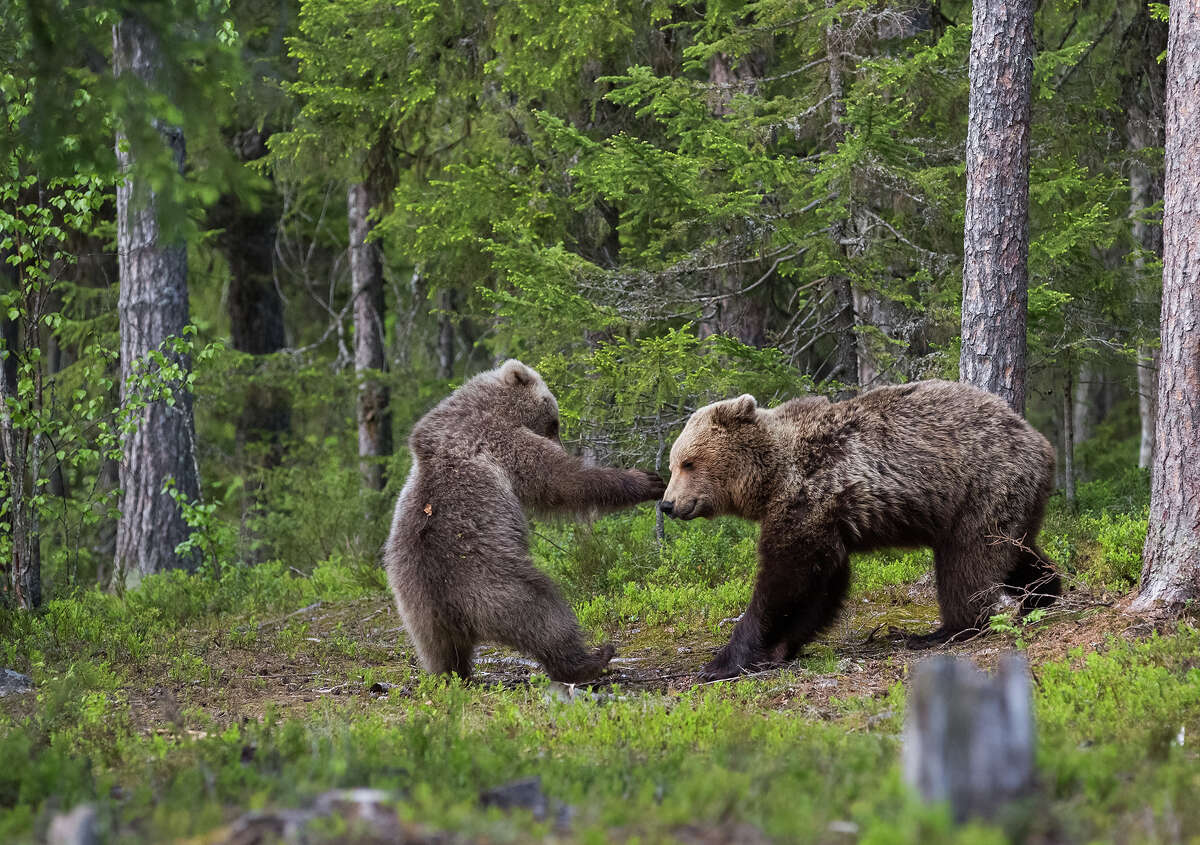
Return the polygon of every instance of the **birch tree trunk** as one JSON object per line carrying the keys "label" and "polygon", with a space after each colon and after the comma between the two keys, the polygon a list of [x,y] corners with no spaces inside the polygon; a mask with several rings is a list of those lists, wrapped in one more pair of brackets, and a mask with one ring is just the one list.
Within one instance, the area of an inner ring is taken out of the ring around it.
{"label": "birch tree trunk", "polygon": [[373,206],[371,191],[364,181],[351,186],[348,192],[349,246],[355,330],[355,369],[358,382],[357,420],[360,469],[366,487],[382,491],[385,481],[383,461],[392,451],[388,387],[379,377],[386,365],[384,350],[384,296],[382,260],[377,246],[367,240],[371,227],[369,214]]}
{"label": "birch tree trunk", "polygon": [[999,395],[1022,415],[1025,407],[1030,102],[1033,59],[1032,25],[1034,5],[1032,0],[979,0],[974,4],[970,64],[969,122],[966,149],[966,191],[960,380]]}
{"label": "birch tree trunk", "polygon": [[[5,356],[0,371],[0,468],[7,490],[7,501],[0,500],[4,510],[3,524],[10,544],[11,558],[0,562],[0,575],[4,576],[0,588],[0,604],[30,610],[42,605],[39,511],[32,497],[37,493],[44,439],[40,432],[32,434],[15,422],[10,406],[20,408],[23,403],[18,397],[19,357],[28,358],[28,350],[38,339],[27,336],[31,326],[37,326],[42,314],[35,309],[24,314],[25,332],[21,331],[20,322],[5,315],[0,318],[0,328]],[[0,252],[0,278],[13,289],[20,289],[20,275],[7,252]],[[39,411],[43,400],[42,372],[39,365],[33,371],[32,395],[27,402]],[[29,297],[25,297],[25,306],[29,305]]]}
{"label": "birch tree trunk", "polygon": [[1161,330],[1161,366],[1159,372],[1155,446],[1152,470],[1150,519],[1139,595],[1131,607],[1139,612],[1156,608],[1177,611],[1188,601],[1200,599],[1200,143],[1200,3],[1189,0],[1171,4],[1168,43],[1163,237],[1164,261]]}
{"label": "birch tree trunk", "polygon": [[[120,475],[122,492],[116,542],[116,572],[140,581],[141,576],[171,568],[194,566],[195,557],[177,557],[175,547],[190,535],[178,505],[163,488],[168,479],[187,500],[199,499],[192,397],[183,384],[170,384],[175,401],[154,400],[141,409],[136,430],[126,437]],[[166,339],[180,336],[189,319],[186,245],[181,239],[165,243],[160,224],[160,200],[134,167],[136,154],[118,131],[116,149],[118,165],[123,175],[116,191],[120,290],[118,307],[121,343],[122,402],[130,399],[130,378],[139,364]],[[145,21],[132,12],[113,27],[114,74],[133,74],[152,89],[159,84],[161,57],[157,36]],[[159,132],[181,172],[186,154],[183,134],[179,128],[160,123]],[[189,359],[176,359],[185,372],[191,368]]]}

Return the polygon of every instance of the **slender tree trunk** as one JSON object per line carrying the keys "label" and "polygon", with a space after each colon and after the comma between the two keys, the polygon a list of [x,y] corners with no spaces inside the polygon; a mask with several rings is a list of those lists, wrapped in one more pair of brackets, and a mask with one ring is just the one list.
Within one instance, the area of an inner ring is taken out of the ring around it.
{"label": "slender tree trunk", "polygon": [[[855,330],[856,320],[853,286],[848,275],[840,272],[831,278],[836,318],[834,322],[835,346],[834,366],[830,376],[851,385],[856,384],[859,375],[858,340]],[[830,147],[835,150],[845,139],[844,119],[846,113],[842,55],[844,51],[845,34],[840,24],[830,23],[825,32],[826,62],[831,96]],[[845,243],[852,227],[853,210],[847,202],[847,218],[834,223],[831,232],[835,253],[848,258],[849,250]],[[834,0],[826,0],[827,9],[834,7]]]}
{"label": "slender tree trunk", "polygon": [[1142,469],[1150,468],[1152,464],[1155,437],[1157,404],[1157,376],[1159,365],[1159,357],[1158,350],[1139,346],[1137,368],[1137,378],[1140,426],[1140,435],[1138,465]]}
{"label": "slender tree trunk", "polygon": [[[32,435],[15,424],[9,404],[19,402],[16,392],[19,374],[18,357],[21,350],[21,327],[19,322],[4,316],[0,321],[6,355],[0,371],[0,460],[7,483],[7,506],[4,520],[11,545],[11,559],[0,562],[0,571],[5,577],[0,593],[8,604],[28,610],[38,608],[42,603],[39,514],[36,506],[30,499],[40,476],[42,436],[39,432]],[[11,277],[13,288],[19,282],[17,270],[5,261],[2,275]],[[38,398],[31,400],[40,406],[41,388],[40,370],[36,370],[34,392]],[[39,313],[26,313],[26,326],[41,319]]]}
{"label": "slender tree trunk", "polygon": [[1032,27],[1034,5],[1032,0],[980,0],[973,6],[973,30],[971,46],[969,114],[966,150],[966,191],[960,379],[1003,397],[1019,414],[1025,411],[1028,220],[1029,137],[1033,50]]}
{"label": "slender tree trunk", "polygon": [[1192,0],[1171,4],[1168,42],[1163,236],[1164,260],[1158,405],[1152,474],[1150,519],[1139,595],[1132,607],[1136,610],[1163,609],[1176,610],[1200,598],[1200,329],[1200,143],[1200,4]]}
{"label": "slender tree trunk", "polygon": [[1073,392],[1073,373],[1069,359],[1066,368],[1066,382],[1063,394],[1063,475],[1065,496],[1068,503],[1074,508],[1076,500],[1074,453],[1076,421],[1074,417],[1075,399]]}
{"label": "slender tree trunk", "polygon": [[[236,350],[255,356],[269,356],[285,347],[284,305],[275,281],[275,251],[278,220],[281,212],[279,195],[272,190],[261,197],[258,208],[248,207],[235,193],[227,194],[210,212],[210,223],[221,231],[219,242],[231,272],[226,302],[232,345]],[[260,508],[261,471],[277,466],[282,459],[283,437],[291,427],[291,405],[288,391],[261,377],[251,382],[244,392],[241,412],[236,424],[236,440],[240,461],[247,471],[242,497],[242,557],[249,562],[259,562],[264,555],[254,527]],[[269,131],[252,128],[235,133],[230,140],[234,152],[242,163],[258,160],[266,155]]]}
{"label": "slender tree trunk", "polygon": [[[1131,232],[1135,243],[1133,266],[1137,296],[1149,300],[1147,307],[1157,314],[1160,309],[1158,297],[1148,290],[1158,286],[1146,278],[1146,253],[1158,253],[1161,249],[1161,230],[1147,221],[1146,216],[1161,191],[1161,186],[1156,190],[1153,174],[1140,158],[1140,152],[1161,143],[1146,111],[1136,102],[1130,106],[1127,118],[1127,133],[1130,147],[1135,156],[1131,164],[1129,179],[1130,191]],[[1140,426],[1139,467],[1146,468],[1151,466],[1155,433],[1158,349],[1148,344],[1138,346],[1137,359],[1137,376]]]}
{"label": "slender tree trunk", "polygon": [[[282,299],[276,286],[274,257],[277,225],[280,211],[277,196],[269,194],[256,211],[247,207],[235,196],[224,197],[214,220],[223,230],[221,244],[230,268],[230,279],[227,303],[233,349],[258,356],[270,355],[284,348],[286,342]],[[238,444],[267,448],[261,459],[264,466],[275,466],[280,459],[279,446],[281,436],[291,427],[290,403],[285,391],[257,384],[248,391],[238,425]],[[234,151],[242,162],[254,161],[266,155],[268,134],[255,128],[237,133],[233,139]]]}
{"label": "slender tree trunk", "polygon": [[358,381],[358,400],[357,409],[360,468],[366,487],[382,491],[385,481],[383,461],[392,451],[388,388],[379,376],[386,367],[384,348],[384,294],[382,260],[377,246],[367,240],[371,227],[369,216],[373,203],[367,183],[355,183],[348,190],[348,207],[350,246],[350,262],[354,303],[355,347],[355,368]]}
{"label": "slender tree trunk", "polygon": [[[760,265],[735,263],[714,271],[711,288],[724,296],[713,304],[711,316],[701,320],[697,328],[701,338],[717,333],[733,337],[747,345],[761,348],[766,345],[769,310],[765,301],[753,293],[740,293],[761,271]],[[715,116],[729,115],[735,94],[755,94],[764,69],[763,57],[755,54],[740,57],[736,62],[728,54],[716,53],[709,61],[709,108]],[[746,230],[730,224],[724,232],[731,242],[745,240]],[[741,257],[736,249],[725,258],[734,259]],[[754,267],[756,272],[747,272]]]}
{"label": "slender tree trunk", "polygon": [[[175,547],[190,535],[179,507],[163,487],[169,480],[187,500],[199,499],[199,480],[195,454],[195,432],[192,399],[184,384],[171,384],[175,401],[152,400],[140,412],[136,430],[126,436],[120,474],[122,494],[116,544],[116,572],[138,580],[145,575],[171,568],[194,566],[195,557],[177,557]],[[167,339],[180,336],[189,319],[186,244],[180,240],[165,242],[160,226],[158,198],[135,170],[134,153],[119,133],[116,146],[118,165],[124,175],[117,188],[117,209],[120,292],[118,307],[121,339],[122,403],[129,400],[134,367],[145,368],[147,354]],[[114,26],[114,69],[117,76],[131,72],[152,88],[159,83],[160,47],[152,29],[133,13]],[[158,128],[178,167],[183,169],[185,146],[182,130],[163,124]],[[187,372],[191,362],[185,358],[178,362]]]}
{"label": "slender tree trunk", "polygon": [[455,356],[455,329],[453,315],[456,310],[456,292],[451,288],[444,288],[438,294],[439,306],[438,325],[438,377],[444,380],[451,378],[454,372]]}
{"label": "slender tree trunk", "polygon": [[1068,374],[1073,382],[1073,442],[1078,443],[1086,441],[1091,435],[1095,425],[1102,419],[1103,415],[1099,406],[1101,387],[1099,370],[1089,363],[1079,365],[1077,374]]}

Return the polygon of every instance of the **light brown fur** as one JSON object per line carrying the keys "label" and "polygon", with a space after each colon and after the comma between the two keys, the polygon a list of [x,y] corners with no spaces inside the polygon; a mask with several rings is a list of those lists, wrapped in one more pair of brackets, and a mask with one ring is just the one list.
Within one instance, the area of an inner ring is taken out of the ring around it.
{"label": "light brown fur", "polygon": [[877,389],[837,404],[815,397],[793,400],[771,410],[760,409],[750,394],[704,407],[694,413],[671,449],[671,479],[662,504],[663,511],[684,519],[729,514],[760,522],[759,571],[751,604],[728,643],[700,673],[705,678],[729,677],[751,667],[789,659],[835,618],[849,584],[849,552],[889,546],[931,545],[943,627],[923,640],[936,642],[982,623],[1002,587],[1022,597],[1025,608],[1045,603],[1059,593],[1058,576],[1035,542],[1052,484],[1055,456],[1048,441],[997,397],[966,385],[942,380]]}
{"label": "light brown fur", "polygon": [[615,652],[611,644],[587,650],[577,620],[551,580],[534,566],[529,555],[525,507],[542,512],[584,512],[599,508],[619,508],[659,498],[665,486],[659,476],[641,471],[587,466],[564,451],[558,438],[558,404],[537,372],[512,359],[500,367],[474,377],[417,422],[408,439],[414,463],[396,505],[391,532],[384,549],[384,563],[401,617],[426,671],[470,676],[473,648],[481,640],[506,644],[538,659],[553,680],[582,683],[599,675]]}

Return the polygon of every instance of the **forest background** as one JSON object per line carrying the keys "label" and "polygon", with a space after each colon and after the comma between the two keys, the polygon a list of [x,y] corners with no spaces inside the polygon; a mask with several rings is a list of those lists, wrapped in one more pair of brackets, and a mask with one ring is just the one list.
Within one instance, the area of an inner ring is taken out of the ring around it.
{"label": "forest background", "polygon": [[[693,408],[747,391],[765,405],[811,391],[841,397],[878,385],[959,374],[971,5],[816,0],[715,3],[623,2],[328,2],[4,3],[0,20],[3,183],[0,187],[5,408],[0,556],[4,564],[6,663],[49,682],[79,672],[89,678],[32,724],[10,713],[8,741],[27,731],[52,769],[55,731],[89,706],[120,709],[166,655],[137,643],[186,623],[232,630],[257,614],[384,593],[377,553],[409,461],[403,442],[411,423],[469,375],[511,356],[537,367],[559,398],[567,446],[597,461],[665,470],[666,449]],[[1036,6],[1030,144],[1027,418],[1055,444],[1061,460],[1046,549],[1081,592],[1105,603],[1137,585],[1148,514],[1161,282],[1166,6],[1122,0],[1056,1]],[[686,617],[712,631],[743,602],[752,569],[752,530],[727,524],[666,528],[642,512],[582,526],[539,526],[537,558],[557,576],[588,626],[599,633]],[[911,553],[877,556],[857,569],[867,591],[916,582],[929,560]],[[4,798],[13,831],[31,832],[64,790],[56,783]],[[85,797],[142,751],[101,751],[66,794]],[[114,646],[113,619],[146,615]],[[139,242],[159,245],[146,262],[131,259]]]}

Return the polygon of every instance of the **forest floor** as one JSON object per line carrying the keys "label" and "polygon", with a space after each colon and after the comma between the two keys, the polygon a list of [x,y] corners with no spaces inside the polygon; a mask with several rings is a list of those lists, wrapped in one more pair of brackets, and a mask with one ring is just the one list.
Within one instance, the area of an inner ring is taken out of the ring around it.
{"label": "forest floor", "polygon": [[[387,698],[412,696],[416,660],[389,595],[344,601],[318,602],[248,628],[221,630],[197,628],[185,632],[186,651],[204,661],[204,677],[172,681],[163,678],[162,667],[147,666],[125,688],[134,725],[145,732],[168,730],[189,710],[215,730],[263,716],[269,709],[284,715],[302,715],[311,704],[329,695],[364,708],[385,706]],[[840,701],[850,696],[883,699],[915,662],[936,652],[964,655],[986,668],[1019,644],[1033,665],[1065,658],[1077,649],[1087,654],[1101,648],[1110,637],[1142,639],[1154,629],[1152,623],[1131,616],[1102,596],[1079,592],[1017,636],[987,631],[931,650],[910,649],[891,635],[897,631],[922,632],[935,628],[938,607],[928,583],[911,588],[911,600],[881,604],[862,597],[850,602],[838,622],[791,664],[718,684],[787,677],[773,706],[798,710],[810,718],[830,718],[840,711]],[[618,651],[608,670],[597,682],[576,688],[555,684],[550,694],[569,697],[589,690],[676,694],[696,686],[695,673],[727,639],[737,619],[726,618],[715,633],[692,625],[630,626],[610,636]],[[540,670],[536,662],[503,647],[485,645],[476,650],[474,685],[510,688],[527,685]]]}
{"label": "forest floor", "polygon": [[[1038,619],[1001,621],[985,634],[927,651],[909,650],[890,633],[932,629],[938,614],[929,575],[854,593],[838,623],[791,664],[729,681],[697,685],[694,673],[727,638],[745,595],[672,618],[598,625],[619,648],[608,674],[586,688],[553,684],[522,656],[489,646],[478,649],[471,683],[427,677],[417,669],[392,602],[378,581],[329,587],[331,572],[276,582],[252,572],[230,586],[180,574],[125,597],[97,594],[56,604],[9,636],[7,662],[35,677],[35,691],[0,698],[0,840],[42,842],[69,807],[87,806],[102,840],[246,845],[262,842],[731,842],[1183,842],[1200,830],[1200,631],[1186,625],[1159,630],[1125,612],[1124,599],[1079,588]],[[944,808],[922,806],[903,786],[899,773],[899,745],[909,667],[933,653],[961,654],[986,667],[1014,647],[1025,652],[1032,666],[1039,727],[1039,788],[1013,820],[955,827]],[[284,591],[268,601],[260,596],[270,587]]]}

